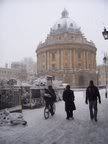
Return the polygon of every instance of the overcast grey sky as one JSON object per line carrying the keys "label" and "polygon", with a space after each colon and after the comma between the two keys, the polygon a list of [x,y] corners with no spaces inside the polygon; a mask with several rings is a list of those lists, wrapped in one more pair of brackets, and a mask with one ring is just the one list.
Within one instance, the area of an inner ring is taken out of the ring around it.
{"label": "overcast grey sky", "polygon": [[101,64],[105,52],[108,52],[108,40],[104,40],[104,39],[101,33],[102,33],[104,26],[108,29],[108,1],[106,0],[0,0],[0,67],[5,65],[5,62],[9,64],[13,61],[19,61],[23,59],[25,57],[32,57],[36,62],[36,56],[35,51],[39,42],[44,41],[51,28],[55,23],[61,16],[61,13],[64,8],[68,10],[69,14],[69,18],[70,17],[75,21],[77,25],[81,27],[82,32],[88,40],[92,40],[95,44],[97,48],[97,64]]}

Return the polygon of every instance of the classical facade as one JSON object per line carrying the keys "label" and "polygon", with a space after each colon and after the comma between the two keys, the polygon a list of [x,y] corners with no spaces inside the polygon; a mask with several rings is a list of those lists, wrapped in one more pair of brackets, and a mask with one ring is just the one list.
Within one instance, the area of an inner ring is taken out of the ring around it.
{"label": "classical facade", "polygon": [[104,86],[108,85],[108,66],[107,64],[105,68],[105,65],[98,65],[97,68],[97,84],[100,86]]}
{"label": "classical facade", "polygon": [[19,72],[16,70],[14,70],[10,68],[0,68],[0,81],[3,80],[16,79],[17,78],[16,75],[18,75]]}
{"label": "classical facade", "polygon": [[14,79],[22,81],[26,81],[27,77],[27,74],[25,66],[17,62],[13,62],[11,65],[11,68],[8,68],[8,66],[4,68],[0,68],[0,81],[3,80],[7,80]]}
{"label": "classical facade", "polygon": [[69,83],[72,86],[79,86],[77,87],[83,86],[87,86],[90,79],[96,80],[96,50],[97,50],[93,42],[86,39],[82,33],[80,29],[76,24],[69,16],[68,12],[64,9],[61,14],[61,17],[54,25],[50,30],[50,32],[47,36],[47,37],[44,43],[40,42],[36,50],[37,58],[37,72],[38,76],[49,75],[53,76],[56,79],[61,80],[65,83]]}

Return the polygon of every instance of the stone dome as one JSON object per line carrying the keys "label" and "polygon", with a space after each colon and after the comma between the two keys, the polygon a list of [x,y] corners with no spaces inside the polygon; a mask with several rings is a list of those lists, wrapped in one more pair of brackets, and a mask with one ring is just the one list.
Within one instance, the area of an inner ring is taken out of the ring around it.
{"label": "stone dome", "polygon": [[50,30],[50,34],[57,34],[67,32],[80,32],[80,27],[78,27],[74,21],[70,18],[69,19],[69,14],[67,10],[65,9],[64,9],[61,14],[61,17],[54,25]]}
{"label": "stone dome", "polygon": [[56,79],[61,80],[65,83],[67,83],[74,87],[86,87],[86,84],[87,86],[89,80],[94,79],[92,80],[96,81],[96,72],[95,74],[96,68],[96,50],[97,50],[93,42],[87,40],[80,30],[80,26],[79,28],[74,21],[70,18],[69,17],[68,11],[64,9],[61,14],[61,18],[57,21],[51,29],[44,42],[41,42],[38,46],[36,51],[37,55],[37,73],[38,77],[46,75],[49,75]]}

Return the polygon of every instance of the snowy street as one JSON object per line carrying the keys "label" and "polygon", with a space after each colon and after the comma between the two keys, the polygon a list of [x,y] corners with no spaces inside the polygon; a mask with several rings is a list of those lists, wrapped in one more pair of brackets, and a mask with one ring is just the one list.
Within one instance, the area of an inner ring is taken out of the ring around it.
{"label": "snowy street", "polygon": [[66,114],[64,108],[64,102],[62,101],[56,103],[56,114],[45,121],[43,113],[44,112],[44,108],[29,110],[23,110],[24,118],[28,123],[28,125],[26,126],[19,125],[13,126],[6,126],[0,127],[0,144],[108,144],[108,97],[106,100],[105,95],[105,91],[101,89],[100,93],[101,93],[102,104],[98,104],[98,122],[93,121],[93,123],[90,119],[89,116],[89,112],[88,105],[85,104],[85,92],[81,91],[82,92],[75,92],[75,102],[77,110],[74,111],[74,120],[66,120]]}

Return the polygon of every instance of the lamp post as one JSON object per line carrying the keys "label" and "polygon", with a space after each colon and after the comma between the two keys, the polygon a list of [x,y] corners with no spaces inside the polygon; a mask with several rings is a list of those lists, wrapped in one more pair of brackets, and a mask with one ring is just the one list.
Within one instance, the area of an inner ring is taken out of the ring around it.
{"label": "lamp post", "polygon": [[[103,59],[105,66],[105,73],[106,85],[106,89],[105,96],[107,99],[107,69],[106,64],[107,66],[107,57],[105,55]],[[103,30],[102,34],[105,40],[108,40],[108,32],[104,26],[104,32]]]}
{"label": "lamp post", "polygon": [[105,40],[108,40],[108,32],[104,26],[104,32],[103,30],[102,34]]}
{"label": "lamp post", "polygon": [[106,86],[105,96],[107,99],[107,69],[106,65],[107,61],[107,57],[105,55],[103,59],[103,60],[105,67],[105,74]]}

